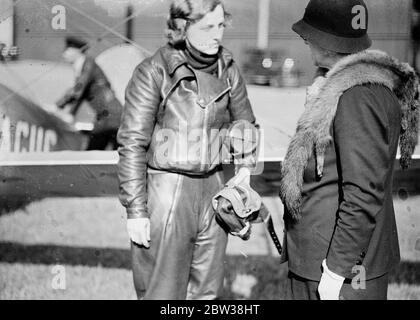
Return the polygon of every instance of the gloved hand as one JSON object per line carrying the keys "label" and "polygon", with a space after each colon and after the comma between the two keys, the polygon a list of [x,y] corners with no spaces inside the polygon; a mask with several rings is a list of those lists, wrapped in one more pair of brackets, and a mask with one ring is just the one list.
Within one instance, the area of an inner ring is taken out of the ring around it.
{"label": "gloved hand", "polygon": [[60,108],[56,106],[55,110],[52,110],[53,106],[50,106],[51,110],[51,111],[48,112],[51,112],[62,120],[70,124],[74,123],[75,119],[74,115],[70,113],[71,109],[71,107],[67,105],[66,106],[65,108]]}
{"label": "gloved hand", "polygon": [[234,212],[233,207],[230,201],[222,197],[218,197],[217,199],[216,216],[216,220],[224,229],[232,234],[241,238],[244,240],[249,240],[251,233],[251,227],[250,223],[243,220],[237,218]]}
{"label": "gloved hand", "polygon": [[335,273],[328,269],[325,258],[322,263],[323,271],[318,289],[321,300],[339,300],[339,294],[343,284],[345,278]]}
{"label": "gloved hand", "polygon": [[148,218],[135,218],[131,219],[127,219],[127,229],[129,236],[131,240],[132,241],[137,244],[145,247],[148,248],[150,247],[150,219]]}
{"label": "gloved hand", "polygon": [[215,195],[212,200],[212,204],[216,214],[216,220],[223,229],[228,232],[245,240],[249,239],[251,232],[251,228],[250,221],[254,221],[258,217],[258,212],[261,207],[261,198],[250,186],[250,170],[245,167],[241,167],[233,178],[228,181],[224,188]]}
{"label": "gloved hand", "polygon": [[245,183],[248,185],[250,185],[250,179],[251,173],[249,168],[245,167],[240,167],[236,175],[232,178],[232,181],[234,181],[238,183]]}

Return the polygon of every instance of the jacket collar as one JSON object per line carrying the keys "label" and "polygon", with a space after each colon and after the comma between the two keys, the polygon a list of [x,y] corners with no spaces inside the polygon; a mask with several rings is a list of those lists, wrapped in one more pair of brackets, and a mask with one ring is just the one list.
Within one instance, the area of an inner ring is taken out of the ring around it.
{"label": "jacket collar", "polygon": [[[163,52],[164,61],[166,61],[168,66],[168,71],[171,77],[179,67],[187,63],[187,59],[183,51],[184,50],[174,48],[172,45],[168,44]],[[233,60],[233,56],[231,52],[222,46],[221,55],[223,63],[225,69],[230,65]]]}
{"label": "jacket collar", "polygon": [[224,70],[221,72],[225,75],[220,79],[214,77],[201,71],[195,71],[187,66],[187,59],[183,51],[175,48],[169,44],[164,47],[161,53],[162,57],[166,64],[169,75],[172,79],[172,83],[165,96],[161,104],[165,104],[170,95],[180,82],[181,80],[189,77],[193,77],[196,79],[198,86],[198,97],[197,102],[200,107],[205,108],[211,103],[228,92],[231,88],[229,81],[226,79],[227,75],[223,71],[230,66],[233,60],[232,54],[227,50],[223,48],[221,54]]}

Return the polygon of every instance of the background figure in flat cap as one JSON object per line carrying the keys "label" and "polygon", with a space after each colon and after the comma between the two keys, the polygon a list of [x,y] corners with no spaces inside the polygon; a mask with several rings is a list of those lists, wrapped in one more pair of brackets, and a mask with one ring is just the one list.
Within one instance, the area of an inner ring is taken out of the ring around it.
{"label": "background figure in flat cap", "polygon": [[408,166],[417,141],[418,105],[418,80],[413,69],[381,51],[367,50],[371,44],[367,31],[368,23],[368,10],[363,0],[310,0],[303,19],[293,25],[293,30],[299,34],[309,46],[314,63],[324,75],[316,78],[312,86],[308,88],[305,111],[299,120],[296,133],[292,139],[282,167],[281,198],[285,206],[285,233],[283,261],[287,261],[290,269],[287,296],[292,299],[387,299],[388,272],[400,262],[399,246],[392,197],[393,168],[399,141],[401,150],[401,165],[404,169]]}
{"label": "background figure in flat cap", "polygon": [[63,55],[64,60],[72,64],[76,75],[75,85],[57,103],[57,107],[62,108],[71,105],[70,112],[75,116],[83,100],[87,100],[96,113],[96,121],[94,128],[90,134],[90,138],[87,150],[103,150],[110,144],[113,150],[117,148],[116,136],[118,129],[122,110],[122,106],[116,98],[109,82],[101,68],[96,64],[94,58],[87,55],[88,44],[84,40],[70,36],[66,38],[66,46]]}

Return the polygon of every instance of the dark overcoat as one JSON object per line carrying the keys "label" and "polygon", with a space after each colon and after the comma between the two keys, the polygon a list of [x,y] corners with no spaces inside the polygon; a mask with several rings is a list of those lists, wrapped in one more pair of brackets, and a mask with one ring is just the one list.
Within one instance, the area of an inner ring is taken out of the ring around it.
{"label": "dark overcoat", "polygon": [[94,132],[98,132],[110,130],[117,130],[119,126],[122,111],[122,107],[115,95],[107,78],[101,68],[96,63],[93,57],[87,56],[82,68],[81,74],[76,79],[74,87],[67,92],[64,97],[57,102],[57,107],[62,108],[68,104],[72,104],[72,113],[75,114],[84,100],[88,101],[91,106],[94,110],[96,114],[96,122],[94,126]]}
{"label": "dark overcoat", "polygon": [[319,281],[322,273],[321,261],[327,258],[327,265],[334,272],[349,279],[363,272],[367,280],[378,277],[390,271],[400,260],[398,238],[392,196],[393,172],[399,141],[401,145],[401,166],[407,166],[417,140],[418,100],[418,80],[412,68],[378,51],[367,51],[344,58],[323,77],[317,79],[309,89],[304,113],[299,121],[297,131],[291,142],[282,169],[281,197],[285,205],[285,252],[281,260],[288,261],[290,271],[304,278]]}

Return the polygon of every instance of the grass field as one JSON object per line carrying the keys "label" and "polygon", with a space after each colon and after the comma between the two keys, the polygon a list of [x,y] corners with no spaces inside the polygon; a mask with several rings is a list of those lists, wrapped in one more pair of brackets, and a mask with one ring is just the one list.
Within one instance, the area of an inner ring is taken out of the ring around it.
{"label": "grass field", "polygon": [[[124,211],[116,198],[76,198],[60,199],[46,199],[28,206],[26,210],[21,210],[0,217],[0,299],[135,299],[125,225]],[[232,237],[228,248],[224,299],[282,299],[287,267],[279,264],[279,260],[261,225],[254,228],[253,238],[247,243]],[[403,263],[392,273],[388,299],[420,299],[420,197],[411,197],[395,200]],[[65,289],[54,288],[57,265],[63,266],[65,283],[61,282]]]}

